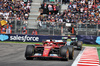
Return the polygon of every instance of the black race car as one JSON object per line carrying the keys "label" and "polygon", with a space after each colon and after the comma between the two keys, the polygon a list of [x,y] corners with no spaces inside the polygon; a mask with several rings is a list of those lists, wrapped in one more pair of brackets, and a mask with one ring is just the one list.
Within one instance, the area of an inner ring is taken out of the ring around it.
{"label": "black race car", "polygon": [[82,43],[82,41],[78,41],[77,37],[75,36],[66,36],[68,37],[63,37],[61,38],[65,41],[63,42],[66,42],[66,45],[70,46],[71,45],[75,47],[73,48],[78,48],[76,49],[81,50],[82,48],[83,41]]}

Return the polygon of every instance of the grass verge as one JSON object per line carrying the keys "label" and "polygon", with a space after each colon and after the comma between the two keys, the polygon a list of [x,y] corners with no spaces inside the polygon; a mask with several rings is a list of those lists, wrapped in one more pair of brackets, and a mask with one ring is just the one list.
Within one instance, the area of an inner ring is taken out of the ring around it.
{"label": "grass verge", "polygon": [[97,47],[97,48],[99,59],[100,62],[100,47]]}
{"label": "grass verge", "polygon": [[42,42],[20,42],[8,41],[0,41],[0,43],[16,43],[20,44],[18,43],[25,44],[42,44]]}
{"label": "grass verge", "polygon": [[[42,44],[42,42],[21,42],[9,41],[0,41],[0,43],[15,43],[28,44]],[[96,47],[100,47],[100,45],[90,44],[84,44],[81,46],[85,46]]]}
{"label": "grass verge", "polygon": [[81,46],[85,46],[94,47],[100,47],[100,45],[90,44],[84,44]]}

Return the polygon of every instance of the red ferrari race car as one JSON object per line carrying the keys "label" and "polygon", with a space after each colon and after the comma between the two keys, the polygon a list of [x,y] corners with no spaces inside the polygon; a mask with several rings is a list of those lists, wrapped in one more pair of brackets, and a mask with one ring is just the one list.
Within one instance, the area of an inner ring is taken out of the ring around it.
{"label": "red ferrari race car", "polygon": [[68,46],[64,44],[67,44],[62,41],[64,40],[47,40],[42,42],[44,43],[41,45],[41,44],[27,45],[25,53],[25,56],[26,60],[33,60],[33,58],[59,58],[59,59],[68,61],[69,59],[73,59],[74,55],[74,47],[72,46]]}

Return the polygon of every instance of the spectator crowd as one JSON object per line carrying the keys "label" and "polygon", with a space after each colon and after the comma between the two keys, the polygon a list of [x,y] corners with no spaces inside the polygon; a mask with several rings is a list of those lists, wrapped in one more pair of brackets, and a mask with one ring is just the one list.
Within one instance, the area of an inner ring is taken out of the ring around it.
{"label": "spectator crowd", "polygon": [[[32,0],[2,0],[4,1],[1,0],[0,3],[0,21],[3,20],[7,21],[8,26],[9,25],[13,24],[11,23],[17,21],[17,25],[19,25],[23,24],[23,26],[27,27],[27,21],[29,16],[30,10],[30,8]],[[4,28],[4,24],[3,26],[0,26]],[[12,27],[13,27],[13,26],[12,25]],[[6,28],[5,27],[5,29],[6,29]]]}
{"label": "spectator crowd", "polygon": [[60,9],[60,5],[58,4],[50,4],[45,3],[41,4],[40,10],[42,16],[43,13],[44,14],[49,14],[50,11],[52,14],[54,14],[52,13],[57,14]]}
{"label": "spectator crowd", "polygon": [[100,0],[73,0],[73,2],[70,2],[67,9],[62,12],[64,13],[57,12],[59,13],[53,13],[55,12],[51,13],[53,12],[49,12],[49,14],[39,16],[38,20],[40,21],[51,22],[58,22],[62,23],[60,22],[71,23],[80,23],[84,24],[88,23],[93,24],[100,24]]}
{"label": "spectator crowd", "polygon": [[[41,13],[37,19],[38,21],[47,22],[63,23],[76,23],[87,24],[85,23],[94,24],[100,24],[100,0],[73,0],[73,1],[69,3],[68,8],[62,12],[60,12],[60,7],[59,3],[55,4],[49,4],[45,3],[41,4],[40,11]],[[23,24],[24,27],[26,27],[22,30],[26,30],[28,17],[29,17],[30,9],[32,0],[15,0],[17,1],[13,0],[0,0],[0,21],[4,20],[6,21],[8,25],[7,24],[8,28],[12,29],[10,28],[14,27],[12,26],[12,22],[16,19],[17,23],[18,23],[17,25]],[[6,29],[4,25],[2,27],[1,25],[3,32],[4,30],[3,34],[4,33]],[[55,0],[51,0],[49,1],[53,1]],[[60,2],[60,0],[57,1]],[[65,0],[67,1],[69,0]],[[34,31],[33,33],[35,33]]]}

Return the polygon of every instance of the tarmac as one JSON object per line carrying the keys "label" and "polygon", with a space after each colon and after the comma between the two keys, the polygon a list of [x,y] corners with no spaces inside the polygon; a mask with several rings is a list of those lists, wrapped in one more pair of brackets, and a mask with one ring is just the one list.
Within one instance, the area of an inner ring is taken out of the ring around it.
{"label": "tarmac", "polygon": [[25,51],[27,44],[19,44],[13,43],[15,44],[11,43],[0,43],[0,66],[71,66],[74,61],[78,55],[80,51],[79,50],[75,50],[74,53],[74,59],[72,60],[66,61],[62,61],[58,59],[47,59],[43,60],[45,59],[40,59],[26,60],[24,56],[25,52]]}

